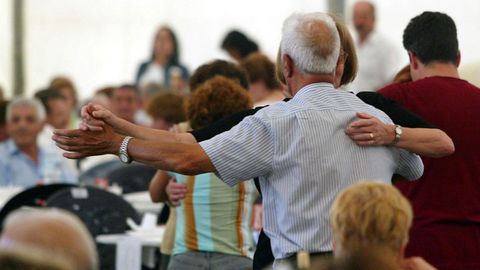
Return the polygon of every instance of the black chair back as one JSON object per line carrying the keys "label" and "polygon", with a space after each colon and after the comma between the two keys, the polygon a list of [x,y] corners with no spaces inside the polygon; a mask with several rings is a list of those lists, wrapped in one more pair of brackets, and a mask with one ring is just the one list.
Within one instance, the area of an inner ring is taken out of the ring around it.
{"label": "black chair back", "polygon": [[134,192],[147,191],[149,187],[150,182],[154,175],[156,171],[154,168],[140,164],[130,164],[130,165],[117,168],[107,174],[107,178],[110,184],[111,185],[115,183],[119,185],[122,189],[123,193],[126,194]]}
{"label": "black chair back", "polygon": [[50,184],[32,187],[25,190],[17,194],[13,197],[5,204],[0,212],[0,227],[3,228],[3,224],[4,220],[8,214],[15,210],[24,206],[37,207],[43,207],[50,196],[55,193],[65,188],[76,187],[72,184],[62,183],[57,183],[55,184]]}
{"label": "black chair back", "polygon": [[60,208],[71,212],[78,216],[85,224],[94,237],[100,234],[112,234],[125,232],[128,228],[126,221],[129,217],[139,224],[140,216],[136,210],[126,201],[122,198],[110,192],[93,187],[77,187],[62,190],[52,195],[46,202],[46,206]]}

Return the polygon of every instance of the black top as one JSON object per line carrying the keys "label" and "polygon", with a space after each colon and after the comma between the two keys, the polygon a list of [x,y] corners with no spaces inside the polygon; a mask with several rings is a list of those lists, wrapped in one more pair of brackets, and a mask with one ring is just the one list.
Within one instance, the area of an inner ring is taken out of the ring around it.
{"label": "black top", "polygon": [[[390,117],[394,123],[405,127],[414,128],[434,128],[434,126],[428,123],[413,113],[404,108],[396,102],[383,96],[376,92],[361,92],[356,95],[363,101],[382,111]],[[233,114],[225,117],[214,123],[206,127],[192,131],[191,133],[195,138],[199,142],[209,139],[219,134],[229,130],[240,122],[246,117],[254,114],[261,109],[268,106],[264,106],[239,112]],[[288,102],[288,99],[283,100]]]}
{"label": "black top", "polygon": [[[360,92],[357,95],[362,101],[382,111],[390,117],[394,123],[405,127],[414,128],[434,128],[434,126],[428,123],[413,113],[404,108],[396,102],[383,96],[376,92]],[[261,109],[267,107],[265,106],[243,111],[227,116],[216,122],[206,127],[192,131],[191,133],[198,142],[207,140],[219,134],[229,130],[240,122],[246,117],[254,114]],[[274,259],[273,255],[271,251],[270,240],[263,232],[263,229],[258,240],[256,252],[255,251],[253,262],[253,269],[263,269],[269,266],[273,263]],[[261,195],[261,193],[258,178],[255,178],[255,184]],[[283,100],[288,102],[288,99]]]}
{"label": "black top", "polygon": [[394,123],[404,127],[413,128],[436,128],[435,126],[425,121],[417,115],[401,106],[400,104],[393,100],[385,97],[377,92],[361,92],[356,95],[361,99],[361,100],[370,105],[382,111],[390,117]]}

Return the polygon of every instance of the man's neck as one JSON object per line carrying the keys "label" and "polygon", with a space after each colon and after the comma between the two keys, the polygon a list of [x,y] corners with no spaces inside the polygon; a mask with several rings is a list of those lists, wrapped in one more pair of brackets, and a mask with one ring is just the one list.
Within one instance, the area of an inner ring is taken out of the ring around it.
{"label": "man's neck", "polygon": [[292,82],[291,88],[292,90],[292,94],[294,95],[298,93],[302,88],[308,85],[315,83],[329,83],[333,84],[334,82],[334,76],[332,75],[322,75],[306,74],[302,74],[296,81]]}
{"label": "man's neck", "polygon": [[358,40],[360,45],[363,45],[371,34],[372,34],[373,30],[370,31],[361,33],[359,33],[358,38],[359,36],[359,40]]}
{"label": "man's neck", "polygon": [[457,66],[451,63],[444,63],[434,62],[436,63],[431,63],[427,65],[423,65],[416,73],[417,73],[414,79],[414,80],[418,80],[423,79],[429,77],[437,76],[446,77],[459,78],[459,75]]}
{"label": "man's neck", "polygon": [[18,146],[19,150],[26,154],[27,156],[31,158],[34,163],[38,163],[38,148],[36,144],[32,144],[34,145],[22,146]]}

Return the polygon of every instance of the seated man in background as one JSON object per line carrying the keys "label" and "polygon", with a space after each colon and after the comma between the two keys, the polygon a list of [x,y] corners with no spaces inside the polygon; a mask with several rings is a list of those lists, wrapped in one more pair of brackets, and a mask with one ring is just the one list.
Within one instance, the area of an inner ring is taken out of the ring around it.
{"label": "seated man in background", "polygon": [[254,107],[261,106],[270,105],[283,100],[285,97],[283,93],[283,88],[282,86],[275,76],[275,65],[267,56],[257,53],[252,53],[240,62],[240,66],[245,70],[248,75],[250,82],[250,86],[248,89],[250,95],[254,103]]}
{"label": "seated man in background", "polygon": [[77,217],[70,213],[63,210],[55,209],[21,209],[10,214],[5,221],[3,230],[0,239],[0,246],[13,247],[35,248],[55,256],[61,257],[71,262],[75,270],[94,270],[98,269],[98,258],[95,244],[90,234],[85,226]]}
{"label": "seated man in background", "polygon": [[395,188],[384,183],[369,181],[353,185],[343,190],[334,201],[331,208],[330,219],[333,235],[335,257],[350,256],[358,252],[369,250],[398,265],[405,269],[436,269],[427,264],[423,259],[416,257],[405,259],[404,253],[408,240],[408,232],[412,223],[413,214],[411,206],[406,198]]}
{"label": "seated man in background", "polygon": [[0,144],[0,186],[6,186],[10,185],[28,187],[44,182],[68,182],[72,183],[77,181],[74,173],[67,164],[67,159],[63,158],[58,151],[52,152],[46,147],[40,146],[37,142],[37,138],[43,127],[45,118],[45,111],[42,105],[37,99],[17,98],[10,102],[7,108],[7,129],[10,139]]}
{"label": "seated man in background", "polygon": [[121,118],[126,120],[132,123],[135,123],[135,116],[136,112],[140,109],[140,97],[138,89],[132,85],[123,85],[118,87],[113,90],[111,100],[111,104],[113,112]]}

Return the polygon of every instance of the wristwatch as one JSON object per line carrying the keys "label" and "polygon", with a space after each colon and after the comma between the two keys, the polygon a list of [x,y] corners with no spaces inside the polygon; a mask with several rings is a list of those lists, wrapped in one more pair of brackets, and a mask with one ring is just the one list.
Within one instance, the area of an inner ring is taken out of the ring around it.
{"label": "wristwatch", "polygon": [[395,125],[395,136],[394,140],[390,143],[390,146],[395,146],[398,142],[400,139],[403,132],[403,130],[401,126],[399,125]]}
{"label": "wristwatch", "polygon": [[119,155],[120,161],[126,164],[128,164],[132,162],[132,160],[130,156],[128,154],[128,144],[132,137],[128,136],[126,136],[123,140],[120,147],[119,151]]}

